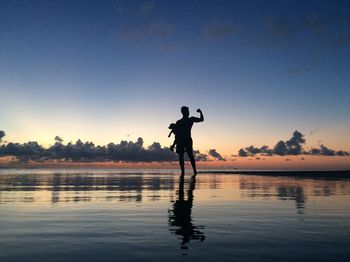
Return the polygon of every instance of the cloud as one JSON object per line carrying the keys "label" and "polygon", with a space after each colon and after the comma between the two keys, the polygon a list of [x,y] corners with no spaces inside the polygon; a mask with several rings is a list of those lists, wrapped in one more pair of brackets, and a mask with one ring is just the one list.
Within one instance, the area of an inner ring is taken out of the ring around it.
{"label": "cloud", "polygon": [[332,156],[347,156],[350,154],[347,152],[342,150],[338,151],[333,150],[327,147],[322,144],[321,143],[320,148],[312,148],[309,152],[309,154],[314,155]]}
{"label": "cloud", "polygon": [[305,17],[301,18],[302,26],[306,27],[304,28],[315,34],[323,34],[327,32],[328,32],[329,27],[326,19],[320,16],[307,16],[309,17]]}
{"label": "cloud", "polygon": [[315,130],[311,130],[309,134],[311,136],[315,134],[320,130],[318,129],[313,129]]}
{"label": "cloud", "polygon": [[205,38],[210,39],[219,39],[224,38],[230,36],[234,33],[234,26],[232,22],[228,20],[224,21],[211,20],[204,25],[202,33]]}
{"label": "cloud", "polygon": [[173,30],[172,25],[162,19],[158,19],[160,20],[152,21],[147,28],[147,30],[149,34],[157,37],[161,37],[163,38],[167,37],[171,35]]}
{"label": "cloud", "polygon": [[11,143],[11,142],[6,145],[2,145],[0,148],[0,156],[14,156],[21,161],[26,161],[30,159],[38,159],[44,157],[45,157],[45,151],[43,147],[36,142],[32,141],[23,144],[15,143]]}
{"label": "cloud", "polygon": [[147,47],[150,46],[157,45],[161,42],[162,49],[167,50],[173,50],[177,48],[174,45],[171,40],[171,38],[173,31],[173,27],[170,23],[163,19],[158,19],[150,21],[130,27],[123,28],[119,35],[126,40],[140,44]]}
{"label": "cloud", "polygon": [[345,32],[347,33],[344,33],[337,38],[337,44],[342,45],[348,47],[350,44],[350,32]]}
{"label": "cloud", "polygon": [[[120,143],[110,143],[105,146],[97,146],[91,142],[84,142],[79,139],[74,143],[70,142],[62,145],[63,139],[57,136],[55,138],[55,144],[46,149],[34,141],[21,144],[17,143],[9,143],[0,147],[0,156],[13,156],[22,161],[34,160],[36,161],[59,160],[73,161],[98,162],[113,161],[136,162],[160,162],[177,161],[177,155],[167,147],[162,147],[159,142],[154,142],[145,149],[143,140],[140,136],[135,142],[122,140]],[[195,156],[198,161],[209,161],[208,155],[200,153],[198,150],[194,152]]]}
{"label": "cloud", "polygon": [[260,153],[260,149],[252,145],[250,146],[245,148],[248,153],[252,155],[254,155]]}
{"label": "cloud", "polygon": [[247,157],[248,155],[248,154],[242,147],[238,152],[238,156],[243,157]]}
{"label": "cloud", "polygon": [[137,27],[132,27],[124,28],[121,32],[121,36],[126,39],[128,40],[140,38],[144,36],[146,31],[145,27],[144,26],[141,26]]}
{"label": "cloud", "polygon": [[194,155],[196,161],[209,161],[208,155],[203,153],[199,153],[201,152],[199,150],[195,150],[193,151]]}
{"label": "cloud", "polygon": [[220,161],[226,161],[226,159],[221,156],[216,150],[217,149],[210,149],[208,153],[209,155],[216,159]]}
{"label": "cloud", "polygon": [[113,1],[112,6],[114,11],[118,14],[123,14],[127,12],[127,8],[126,8],[125,4],[119,1]]}
{"label": "cloud", "polygon": [[[307,15],[295,17],[291,20],[286,17],[276,16],[266,16],[263,22],[265,37],[271,47],[279,47],[288,45],[293,46],[303,46],[307,45],[307,40],[311,37],[319,43],[314,47],[323,48],[321,47],[334,48],[349,48],[350,40],[349,24],[350,24],[349,14],[345,14],[342,12],[337,15],[328,16],[314,13]],[[306,70],[295,69],[291,69],[289,74],[297,74],[301,71],[305,71]],[[308,66],[311,70],[313,66],[312,64]]]}
{"label": "cloud", "polygon": [[289,68],[288,70],[288,74],[291,75],[291,76],[300,74],[302,71],[300,69],[296,68]]}
{"label": "cloud", "polygon": [[0,142],[1,142],[3,137],[5,136],[5,132],[1,130],[0,131]]}
{"label": "cloud", "polygon": [[333,156],[335,155],[335,151],[331,149],[330,149],[327,147],[323,145],[321,145],[320,148],[320,154],[326,156]]}
{"label": "cloud", "polygon": [[334,153],[338,156],[349,156],[350,154],[350,153],[342,150],[338,151],[337,151]]}
{"label": "cloud", "polygon": [[265,150],[260,150],[260,151],[256,153],[259,153],[267,155],[297,155],[301,153],[302,153],[302,147],[305,142],[304,135],[298,131],[296,129],[290,139],[286,141],[281,140],[276,144],[272,150],[267,147],[268,146],[261,147]]}
{"label": "cloud", "polygon": [[271,37],[275,40],[292,40],[294,36],[296,30],[295,29],[287,19],[282,17],[267,17],[265,20],[265,27],[268,34]]}
{"label": "cloud", "polygon": [[140,15],[144,15],[150,13],[154,10],[154,2],[152,1],[149,1],[142,3],[139,8],[139,13]]}
{"label": "cloud", "polygon": [[305,144],[305,140],[303,134],[296,130],[293,134],[293,135],[290,139],[285,142],[287,151],[286,153],[289,155],[297,155],[301,153],[302,149],[302,145]]}
{"label": "cloud", "polygon": [[54,140],[59,143],[62,143],[64,141],[61,137],[57,136],[55,136]]}
{"label": "cloud", "polygon": [[269,147],[265,145],[259,148],[256,147],[252,145],[250,146],[245,148],[246,153],[250,155],[260,154],[269,155],[273,154],[272,150],[268,148]]}
{"label": "cloud", "polygon": [[161,147],[161,145],[157,142],[155,142],[146,149],[143,146],[143,140],[140,136],[136,142],[129,141],[122,141],[118,144],[108,143],[105,157],[112,160],[119,161],[144,162],[161,161],[159,162],[166,161],[173,161],[177,159],[176,154],[172,152],[169,148],[165,147]]}
{"label": "cloud", "polygon": [[273,150],[273,154],[280,155],[285,155],[287,151],[286,145],[284,141],[280,140],[282,141],[280,141],[274,146]]}
{"label": "cloud", "polygon": [[333,150],[321,144],[319,148],[313,148],[308,151],[303,150],[303,146],[306,142],[304,135],[300,132],[296,130],[292,135],[290,139],[285,141],[281,140],[277,142],[275,146],[271,149],[265,145],[261,147],[257,147],[252,145],[245,148],[245,149],[241,148],[238,152],[238,155],[241,157],[254,156],[259,154],[264,155],[271,155],[269,156],[276,155],[284,156],[291,155],[299,155],[303,154],[308,155],[313,155],[336,156],[347,156],[350,154],[347,152],[342,150],[338,151]]}

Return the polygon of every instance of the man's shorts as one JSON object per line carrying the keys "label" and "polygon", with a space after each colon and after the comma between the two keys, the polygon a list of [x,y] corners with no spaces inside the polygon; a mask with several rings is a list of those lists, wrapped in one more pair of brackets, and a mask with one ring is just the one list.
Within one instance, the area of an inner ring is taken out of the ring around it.
{"label": "man's shorts", "polygon": [[178,141],[177,140],[176,149],[176,153],[181,154],[185,153],[183,152],[192,153],[193,149],[193,143],[192,139],[188,139],[190,140]]}

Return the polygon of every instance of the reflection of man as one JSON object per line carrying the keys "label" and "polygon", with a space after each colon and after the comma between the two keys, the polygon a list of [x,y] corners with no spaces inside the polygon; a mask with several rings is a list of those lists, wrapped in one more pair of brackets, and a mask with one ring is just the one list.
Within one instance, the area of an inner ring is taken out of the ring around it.
{"label": "reflection of man", "polygon": [[204,118],[201,110],[199,108],[197,111],[200,115],[200,117],[189,117],[189,108],[185,106],[181,107],[181,112],[183,116],[181,119],[176,122],[176,128],[177,132],[176,137],[176,151],[179,156],[179,162],[181,170],[181,174],[183,177],[185,173],[184,168],[184,152],[187,152],[193,169],[194,175],[198,174],[197,173],[195,160],[193,154],[193,143],[191,135],[191,130],[194,123],[203,122]]}
{"label": "reflection of man", "polygon": [[187,249],[186,244],[190,242],[190,240],[198,240],[203,241],[205,238],[204,233],[199,230],[204,227],[198,227],[193,225],[191,215],[193,203],[193,199],[194,197],[193,192],[195,188],[196,179],[195,176],[192,176],[191,179],[190,187],[188,191],[188,198],[189,199],[185,200],[184,191],[184,177],[180,176],[178,196],[178,200],[173,204],[173,209],[169,211],[169,224],[172,226],[177,227],[177,229],[170,229],[170,231],[175,232],[176,235],[182,235],[181,249]]}

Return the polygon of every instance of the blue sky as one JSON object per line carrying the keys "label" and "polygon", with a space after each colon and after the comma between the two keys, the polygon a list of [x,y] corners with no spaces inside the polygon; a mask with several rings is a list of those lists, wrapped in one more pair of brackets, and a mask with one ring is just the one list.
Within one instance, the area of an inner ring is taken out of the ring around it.
{"label": "blue sky", "polygon": [[240,147],[250,145],[272,145],[280,139],[287,139],[295,129],[305,134],[309,145],[317,146],[321,142],[337,149],[350,150],[348,135],[350,131],[349,117],[350,105],[349,73],[350,49],[350,1],[0,1],[0,92],[1,96],[0,129],[5,131],[9,141],[36,140],[47,145],[53,142],[53,137],[58,134],[67,141],[81,139],[103,144],[113,141],[143,137],[147,145],[156,140],[167,146],[171,142],[167,137],[167,126],[180,117],[179,107],[186,104],[192,109],[202,108],[207,121],[193,129],[198,148],[205,151],[213,147],[227,154],[236,152]]}

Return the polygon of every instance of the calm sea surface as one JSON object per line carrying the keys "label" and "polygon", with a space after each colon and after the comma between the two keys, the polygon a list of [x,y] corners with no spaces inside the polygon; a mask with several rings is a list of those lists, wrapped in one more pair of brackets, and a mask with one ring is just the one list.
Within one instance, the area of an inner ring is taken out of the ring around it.
{"label": "calm sea surface", "polygon": [[290,177],[212,174],[199,174],[195,180],[189,175],[182,181],[176,173],[161,171],[156,172],[99,170],[0,170],[0,261],[191,261],[350,261],[350,180],[296,178]]}

